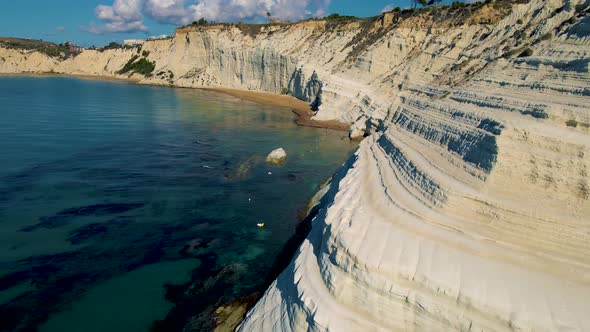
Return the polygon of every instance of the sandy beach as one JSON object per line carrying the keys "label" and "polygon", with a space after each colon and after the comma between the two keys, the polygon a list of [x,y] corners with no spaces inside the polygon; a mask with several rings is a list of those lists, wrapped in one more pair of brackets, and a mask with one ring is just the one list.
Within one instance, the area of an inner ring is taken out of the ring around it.
{"label": "sandy beach", "polygon": [[293,112],[297,114],[299,118],[297,122],[298,125],[337,130],[342,131],[348,131],[351,125],[334,120],[328,121],[320,121],[311,119],[313,115],[310,105],[306,102],[291,96],[274,94],[270,93],[226,88],[203,88],[204,90],[222,93],[241,99],[263,104],[285,107],[291,108]]}

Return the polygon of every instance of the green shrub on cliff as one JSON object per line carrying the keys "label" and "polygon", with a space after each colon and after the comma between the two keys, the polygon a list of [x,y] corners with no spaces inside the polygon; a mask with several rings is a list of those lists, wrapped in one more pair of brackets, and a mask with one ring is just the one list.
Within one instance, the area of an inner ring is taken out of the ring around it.
{"label": "green shrub on cliff", "polygon": [[120,44],[115,42],[110,42],[109,44],[105,46],[98,49],[98,51],[102,52],[106,50],[115,49],[123,48],[123,45]]}
{"label": "green shrub on cliff", "polygon": [[547,33],[540,37],[541,40],[545,41],[551,39],[553,36],[554,35],[550,32]]}
{"label": "green shrub on cliff", "polygon": [[324,17],[323,19],[329,22],[342,22],[359,19],[357,17],[353,16],[340,15],[336,13],[333,14],[329,15]]}
{"label": "green shrub on cliff", "polygon": [[540,109],[534,109],[530,110],[529,109],[519,112],[524,115],[529,115],[539,119],[547,119],[548,117],[548,115],[544,110]]}
{"label": "green shrub on cliff", "polygon": [[465,7],[465,3],[464,3],[460,1],[455,1],[451,4],[451,8],[453,9],[457,9]]}
{"label": "green shrub on cliff", "polygon": [[519,55],[519,57],[528,57],[533,55],[533,50],[531,48],[527,48],[523,50]]}
{"label": "green shrub on cliff", "polygon": [[143,57],[138,60],[139,56],[135,55],[116,73],[121,74],[130,73],[130,74],[134,73],[138,73],[143,75],[147,77],[151,77],[156,65],[155,62],[151,62],[144,57]]}

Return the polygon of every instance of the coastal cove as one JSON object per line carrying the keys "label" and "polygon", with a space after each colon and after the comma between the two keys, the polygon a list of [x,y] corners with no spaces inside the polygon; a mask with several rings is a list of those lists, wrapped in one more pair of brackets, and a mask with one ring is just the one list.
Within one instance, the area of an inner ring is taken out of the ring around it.
{"label": "coastal cove", "polygon": [[[143,282],[127,291],[155,305],[153,331],[173,330],[196,331],[211,328],[211,316],[225,328],[243,331],[590,331],[590,0],[486,0],[420,6],[415,9],[393,8],[370,18],[332,15],[293,22],[269,21],[267,25],[202,21],[179,27],[171,37],[73,50],[36,40],[12,38],[0,45],[0,73],[104,77],[130,82],[77,81],[70,78],[25,78],[25,84],[4,86],[1,92],[12,97],[0,123],[3,153],[0,203],[2,225],[0,299],[6,301],[0,322],[26,331],[27,324],[55,330],[74,317],[85,317],[99,303],[135,278]],[[307,218],[299,210],[314,192],[323,194],[321,208],[312,208]],[[275,162],[284,156],[279,148],[284,148],[288,159],[282,167],[271,166],[262,159],[271,151],[277,151]],[[136,309],[134,317],[147,316],[145,309],[121,302],[123,307]],[[176,271],[173,279],[152,269]],[[37,99],[27,94],[27,89],[38,89]],[[216,305],[203,309],[202,301]],[[59,96],[59,104],[46,96]],[[48,121],[35,121],[35,113]]]}
{"label": "coastal cove", "polygon": [[[212,312],[219,306],[264,290],[276,258],[295,231],[301,211],[323,182],[334,173],[356,148],[344,132],[299,126],[290,108],[253,103],[215,92],[192,89],[179,89],[133,84],[129,82],[47,76],[2,76],[0,80],[2,152],[0,175],[0,253],[0,331],[9,331],[36,327],[46,332],[68,330],[105,331],[179,330],[189,323],[195,329],[212,327]],[[269,165],[263,160],[267,153],[280,146],[288,152],[287,162],[281,166]],[[262,221],[265,228],[255,226]]]}

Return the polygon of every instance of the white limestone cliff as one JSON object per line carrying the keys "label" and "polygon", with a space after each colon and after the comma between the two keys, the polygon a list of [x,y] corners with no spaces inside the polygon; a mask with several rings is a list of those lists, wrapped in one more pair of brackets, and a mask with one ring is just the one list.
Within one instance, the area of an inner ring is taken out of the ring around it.
{"label": "white limestone cliff", "polygon": [[[365,137],[354,157],[335,176],[324,207],[313,221],[313,229],[289,265],[245,318],[238,330],[316,331],[416,330],[423,331],[473,330],[590,331],[590,109],[590,1],[581,0],[535,0],[507,9],[493,2],[462,16],[460,11],[405,16],[390,12],[371,22],[340,24],[318,21],[258,27],[254,32],[233,25],[179,29],[173,39],[147,42],[143,48],[157,65],[153,77],[143,79],[141,83],[196,87],[220,86],[278,93],[285,89],[314,105],[317,120],[338,120],[352,124],[352,136]],[[37,72],[113,76],[137,51],[128,50],[87,51],[65,62],[17,51],[0,49],[0,72]]]}

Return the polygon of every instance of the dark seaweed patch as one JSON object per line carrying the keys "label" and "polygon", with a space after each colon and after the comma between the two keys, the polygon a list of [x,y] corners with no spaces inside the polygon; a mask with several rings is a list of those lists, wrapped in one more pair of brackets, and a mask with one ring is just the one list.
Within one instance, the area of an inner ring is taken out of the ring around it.
{"label": "dark seaweed patch", "polygon": [[71,243],[75,245],[82,243],[92,238],[104,233],[108,232],[108,227],[102,224],[94,223],[95,224],[90,224],[80,228],[73,232],[72,233],[68,240]]}
{"label": "dark seaweed patch", "polygon": [[[182,259],[188,257],[179,254],[182,244],[198,236],[198,231],[190,229],[191,224],[166,224],[148,225],[130,222],[130,218],[118,217],[104,223],[86,225],[73,232],[69,240],[76,242],[101,237],[100,245],[85,246],[81,250],[51,255],[36,256],[15,262],[11,268],[15,271],[0,278],[0,290],[5,290],[25,282],[33,284],[36,291],[28,292],[0,306],[0,331],[35,331],[38,325],[45,321],[51,313],[62,310],[64,305],[77,299],[89,288],[102,281],[152,263]],[[200,222],[196,219],[193,224]]]}
{"label": "dark seaweed patch", "polygon": [[191,280],[185,284],[177,285],[168,284],[164,286],[166,289],[166,299],[176,305],[173,308],[164,319],[154,322],[151,331],[183,331],[186,327],[186,322],[191,320],[193,325],[199,325],[199,328],[190,330],[213,330],[207,318],[198,322],[193,319],[196,313],[206,310],[210,303],[216,303],[222,295],[231,295],[231,283],[239,276],[239,268],[228,266],[224,268],[218,266],[217,262],[218,256],[214,253],[206,253],[196,256],[202,262],[199,267],[192,272]]}
{"label": "dark seaweed patch", "polygon": [[51,229],[63,226],[73,219],[75,218],[89,216],[102,216],[112,214],[118,214],[123,213],[143,207],[145,203],[120,203],[118,204],[101,204],[93,205],[77,208],[72,208],[60,211],[60,212],[53,216],[39,218],[40,222],[34,225],[26,226],[20,230],[24,232],[30,232],[42,228]]}
{"label": "dark seaweed patch", "polygon": [[16,286],[21,283],[29,277],[29,271],[21,271],[17,272],[0,277],[0,291],[2,291],[10,288]]}

